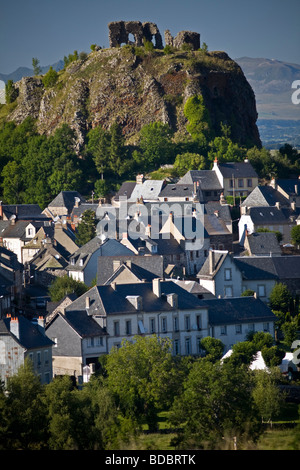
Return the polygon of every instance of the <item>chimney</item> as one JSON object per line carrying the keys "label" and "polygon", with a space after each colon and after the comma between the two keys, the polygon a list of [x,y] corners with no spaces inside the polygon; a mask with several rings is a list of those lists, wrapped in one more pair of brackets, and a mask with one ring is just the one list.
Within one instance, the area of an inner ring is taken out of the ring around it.
{"label": "chimney", "polygon": [[116,282],[113,282],[110,284],[113,290],[116,290]]}
{"label": "chimney", "polygon": [[212,274],[215,268],[215,254],[213,250],[209,250],[209,273]]}
{"label": "chimney", "polygon": [[148,224],[145,231],[146,237],[147,235],[150,239],[151,237],[151,226],[152,225]]}
{"label": "chimney", "polygon": [[256,300],[257,298],[257,293],[255,291],[253,296]]}
{"label": "chimney", "polygon": [[120,260],[113,260],[113,270],[115,271],[119,268],[121,264]]}
{"label": "chimney", "polygon": [[292,211],[296,211],[296,202],[291,202],[291,207]]}
{"label": "chimney", "polygon": [[280,202],[277,201],[275,204],[276,208],[279,209],[280,209]]}
{"label": "chimney", "polygon": [[142,174],[138,174],[136,177],[136,183],[139,184],[143,184],[144,180],[144,175]]}
{"label": "chimney", "polygon": [[19,326],[19,319],[16,317],[11,317],[10,324],[10,332],[13,334],[19,339],[20,335]]}
{"label": "chimney", "polygon": [[38,319],[38,328],[40,332],[44,335],[45,335],[45,321],[43,316],[39,316]]}
{"label": "chimney", "polygon": [[75,208],[78,208],[79,207],[80,199],[81,198],[75,197]]}
{"label": "chimney", "polygon": [[224,195],[223,191],[220,195],[220,204],[222,205],[226,204],[226,200],[224,196]]}
{"label": "chimney", "polygon": [[270,182],[270,186],[274,188],[275,189],[277,189],[277,186],[275,178],[272,178]]}
{"label": "chimney", "polygon": [[89,309],[90,307],[90,298],[88,295],[86,298],[86,309]]}
{"label": "chimney", "polygon": [[152,288],[153,292],[157,297],[161,297],[161,285],[160,281],[162,281],[158,278],[154,278],[152,282]]}

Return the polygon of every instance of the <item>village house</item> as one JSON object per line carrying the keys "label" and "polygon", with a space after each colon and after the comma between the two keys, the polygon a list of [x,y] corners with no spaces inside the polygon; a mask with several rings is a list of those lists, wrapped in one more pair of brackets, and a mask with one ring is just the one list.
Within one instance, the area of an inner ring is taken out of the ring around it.
{"label": "village house", "polygon": [[26,318],[22,316],[15,316],[8,315],[0,321],[0,379],[6,384],[9,377],[13,376],[17,373],[20,366],[24,364],[24,361],[28,358],[31,362],[33,366],[33,370],[38,376],[42,384],[47,384],[53,379],[52,360],[52,350],[53,342],[45,335],[44,320],[40,316],[34,324]]}
{"label": "village house", "polygon": [[268,307],[261,300],[250,297],[238,299],[226,299],[200,298],[172,281],[163,281],[154,278],[152,282],[96,286],[53,315],[46,328],[47,335],[54,341],[53,356],[53,372],[74,375],[79,381],[84,375],[87,364],[94,370],[99,366],[98,357],[103,354],[107,354],[113,347],[121,347],[123,340],[133,341],[136,335],[156,335],[170,338],[173,346],[172,354],[177,355],[204,355],[201,346],[201,339],[209,335],[224,342],[224,352],[237,342],[244,341],[249,331],[267,331],[274,336],[274,323],[276,318]]}

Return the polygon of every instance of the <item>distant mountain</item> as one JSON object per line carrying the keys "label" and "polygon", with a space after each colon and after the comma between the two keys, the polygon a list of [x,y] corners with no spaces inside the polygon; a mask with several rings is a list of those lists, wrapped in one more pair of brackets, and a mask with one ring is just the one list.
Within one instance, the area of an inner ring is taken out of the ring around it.
{"label": "distant mountain", "polygon": [[275,149],[287,143],[300,149],[300,104],[296,105],[292,103],[291,99],[293,91],[292,86],[293,81],[300,79],[300,65],[271,59],[243,57],[235,60],[242,69],[255,94],[257,111],[259,117],[257,122],[262,142],[265,147]]}
{"label": "distant mountain", "polygon": [[[9,74],[4,74],[0,73],[0,81],[2,81],[6,83],[8,80],[13,80],[13,82],[18,82],[21,78],[25,77],[29,77],[33,76],[33,69],[31,69],[27,67],[20,67],[13,72]],[[64,62],[60,59],[59,61],[53,64],[52,63],[52,68],[57,71],[61,70],[64,66]],[[44,74],[49,70],[50,66],[51,65],[49,65],[41,67],[42,74]]]}
{"label": "distant mountain", "polygon": [[292,87],[293,80],[300,80],[300,65],[271,59],[242,57],[243,58],[235,59],[242,69],[255,94],[258,114],[260,119],[281,119],[279,120],[288,119],[293,120],[300,119],[300,107],[292,103],[291,98],[293,91]]}

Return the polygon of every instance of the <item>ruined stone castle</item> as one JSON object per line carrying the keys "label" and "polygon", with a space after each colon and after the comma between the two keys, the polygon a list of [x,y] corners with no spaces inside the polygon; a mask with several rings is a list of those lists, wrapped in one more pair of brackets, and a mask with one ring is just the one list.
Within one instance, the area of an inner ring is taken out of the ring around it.
{"label": "ruined stone castle", "polygon": [[[162,38],[159,30],[156,24],[151,22],[146,22],[142,23],[138,21],[115,21],[108,24],[109,32],[109,39],[110,47],[117,47],[123,44],[131,44],[135,46],[142,46],[144,40],[152,42],[154,39],[154,45],[158,50],[163,48]],[[180,31],[174,39],[169,30],[166,30],[164,35],[165,37],[165,44],[179,49],[184,44],[189,44],[193,50],[198,50],[200,47],[200,34],[195,32],[187,31]],[[134,41],[130,41],[130,35],[133,35]]]}

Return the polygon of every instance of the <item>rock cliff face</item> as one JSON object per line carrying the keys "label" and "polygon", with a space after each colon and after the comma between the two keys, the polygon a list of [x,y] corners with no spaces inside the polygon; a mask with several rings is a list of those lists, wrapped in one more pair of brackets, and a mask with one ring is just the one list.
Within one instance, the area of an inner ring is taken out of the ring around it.
{"label": "rock cliff face", "polygon": [[24,78],[15,84],[19,89],[18,104],[8,118],[20,124],[29,114],[37,120],[38,131],[42,134],[50,135],[63,123],[69,124],[76,132],[78,153],[81,148],[88,130],[98,125],[108,128],[115,121],[121,124],[127,144],[136,143],[140,129],[146,124],[156,121],[167,123],[174,129],[176,139],[186,135],[186,121],[183,111],[184,104],[189,97],[198,94],[202,94],[210,115],[214,129],[218,132],[221,122],[228,124],[231,128],[233,140],[242,144],[261,145],[256,123],[257,117],[255,96],[240,67],[223,52],[212,52],[205,54],[199,51],[177,51],[167,55],[161,50],[146,52],[143,48],[125,46],[91,52],[85,61],[74,62],[65,70],[59,73],[59,80],[53,88],[45,89],[40,78]]}

